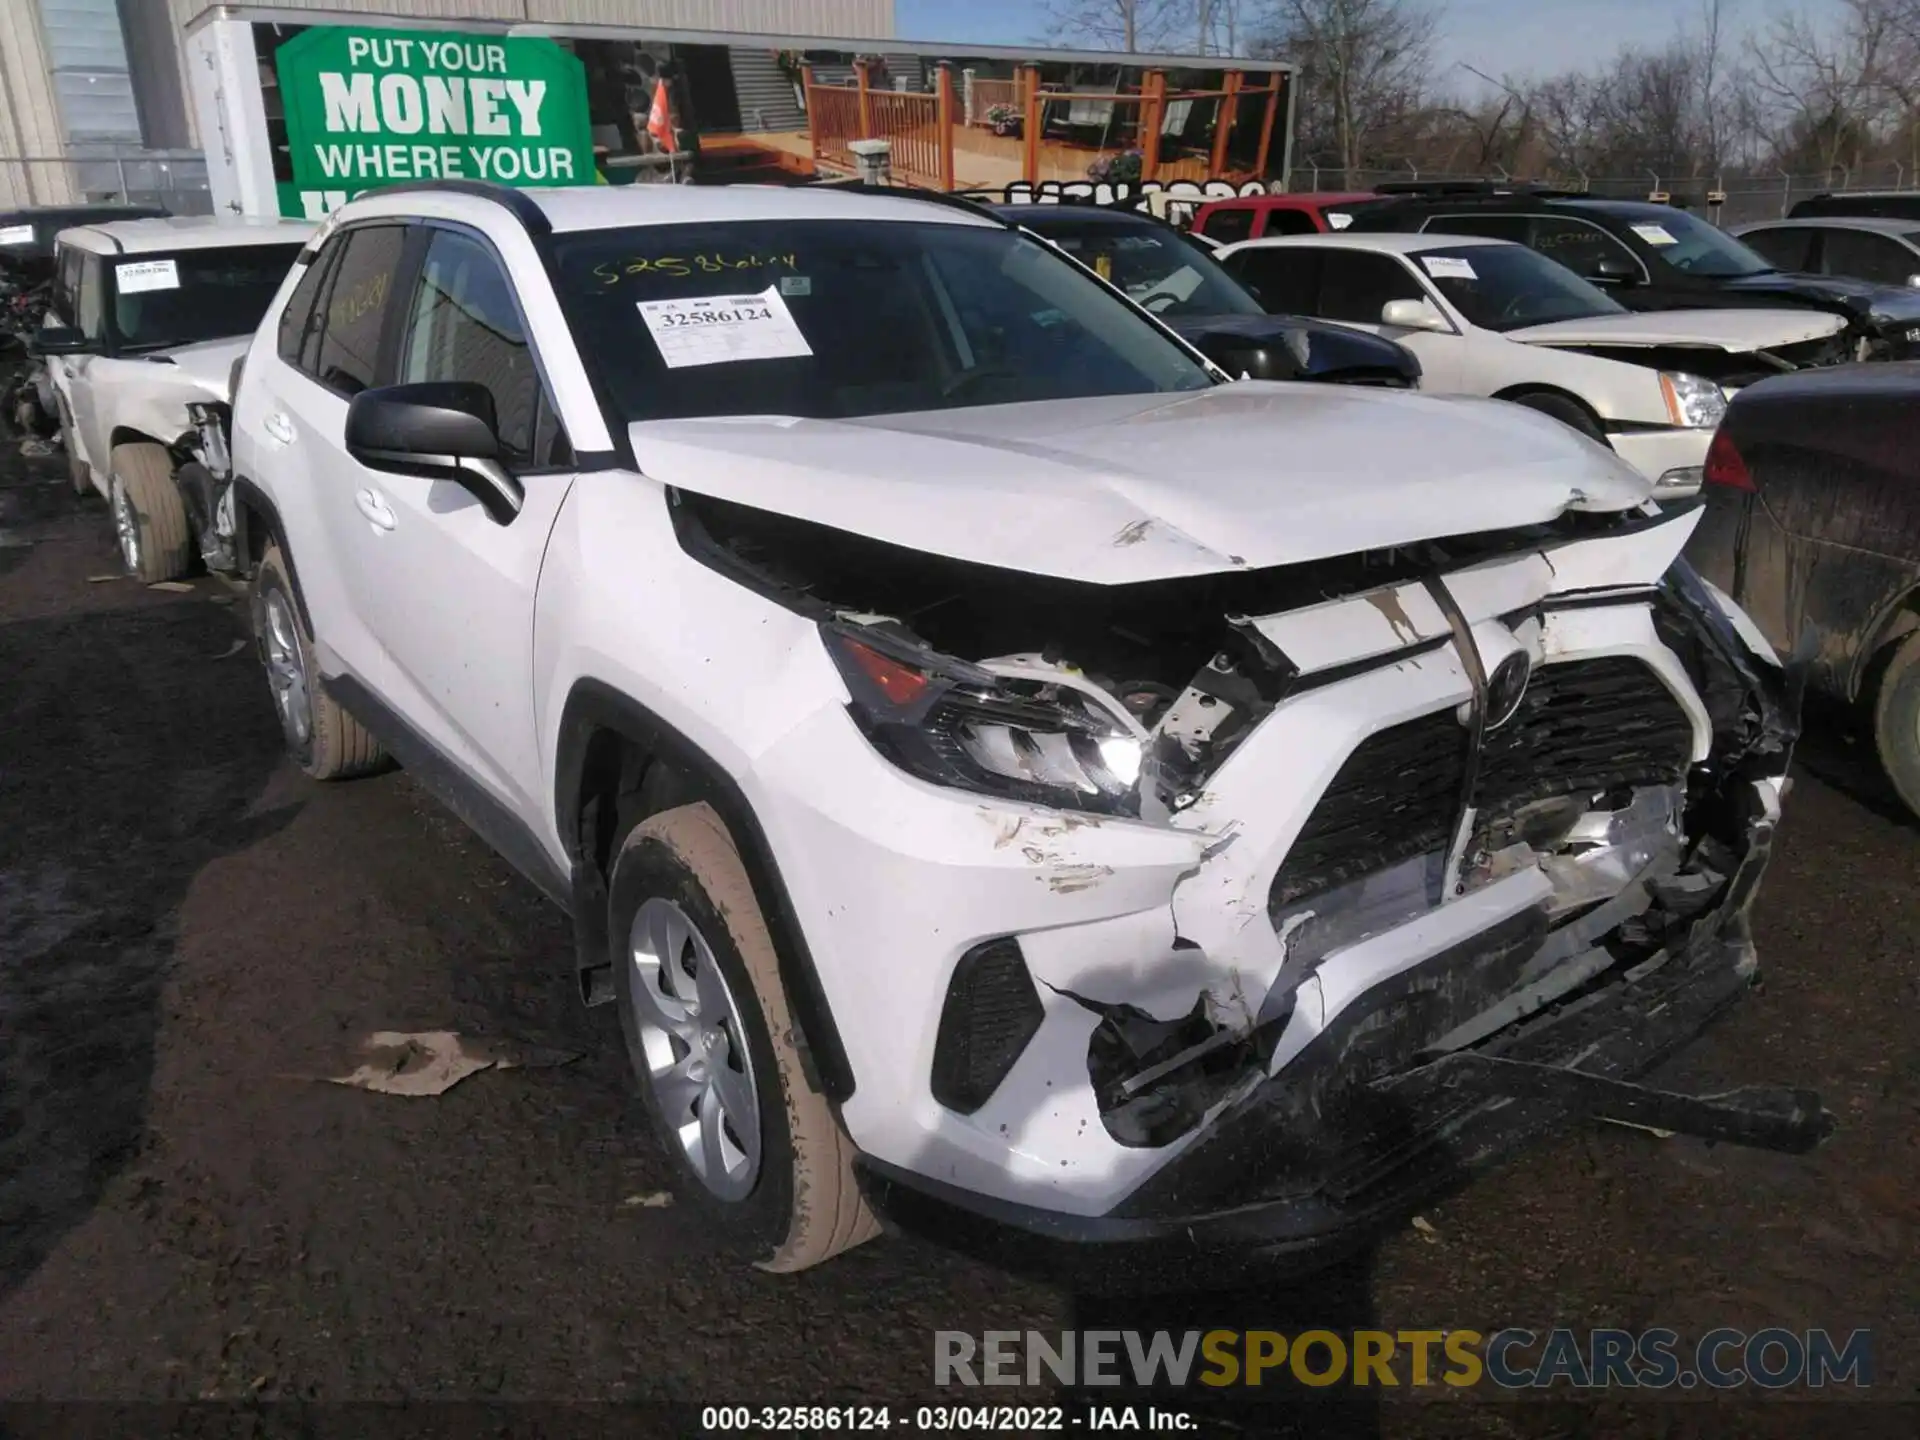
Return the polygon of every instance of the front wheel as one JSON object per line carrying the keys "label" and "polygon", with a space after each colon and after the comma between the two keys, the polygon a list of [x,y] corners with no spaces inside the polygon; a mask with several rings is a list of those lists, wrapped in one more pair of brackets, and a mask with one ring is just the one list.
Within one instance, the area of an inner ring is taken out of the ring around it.
{"label": "front wheel", "polygon": [[186,511],[180,494],[174,483],[172,457],[163,446],[149,442],[116,445],[111,454],[112,475],[109,496],[119,550],[128,573],[148,585],[173,579],[187,572],[191,555]]}
{"label": "front wheel", "polygon": [[1907,810],[1920,817],[1920,633],[1915,633],[1900,645],[1882,674],[1874,701],[1873,721],[1876,749],[1883,768]]}
{"label": "front wheel", "polygon": [[1553,417],[1592,439],[1606,444],[1604,433],[1591,415],[1583,406],[1564,396],[1543,393],[1515,396],[1513,402]]}
{"label": "front wheel", "polygon": [[352,777],[372,772],[384,765],[385,755],[373,737],[327,693],[314,665],[312,639],[301,619],[286,562],[277,544],[270,544],[257,567],[252,590],[252,616],[256,640],[289,756],[312,778],[323,780]]}
{"label": "front wheel", "polygon": [[797,1271],[819,1263],[879,1233],[852,1176],[852,1147],[823,1096],[811,1089],[803,1070],[769,931],[732,838],[714,809],[700,802],[652,816],[631,831],[616,856],[608,890],[620,1015],[634,1075],[684,1201],[707,1218],[713,1239],[771,1271]]}

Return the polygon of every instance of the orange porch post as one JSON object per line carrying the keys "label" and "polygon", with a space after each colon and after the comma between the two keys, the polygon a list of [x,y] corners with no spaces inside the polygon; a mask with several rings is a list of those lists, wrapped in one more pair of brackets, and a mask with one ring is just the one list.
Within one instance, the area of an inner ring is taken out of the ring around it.
{"label": "orange porch post", "polygon": [[1043,109],[1040,100],[1040,71],[1037,65],[1029,64],[1021,67],[1025,86],[1023,133],[1023,177],[1030,186],[1039,182],[1040,147]]}
{"label": "orange porch post", "polygon": [[1210,175],[1219,176],[1225,174],[1229,139],[1235,118],[1238,95],[1244,78],[1241,71],[1229,71],[1225,78],[1224,95],[1218,102],[1214,137],[1210,160]]}
{"label": "orange porch post", "polygon": [[955,189],[955,94],[951,62],[941,61],[937,68],[937,129],[939,153],[939,178],[941,189],[950,192]]}
{"label": "orange porch post", "polygon": [[1152,70],[1145,75],[1142,90],[1141,112],[1144,133],[1141,142],[1141,177],[1143,181],[1156,180],[1160,152],[1161,130],[1164,123],[1165,108],[1166,78],[1164,71]]}

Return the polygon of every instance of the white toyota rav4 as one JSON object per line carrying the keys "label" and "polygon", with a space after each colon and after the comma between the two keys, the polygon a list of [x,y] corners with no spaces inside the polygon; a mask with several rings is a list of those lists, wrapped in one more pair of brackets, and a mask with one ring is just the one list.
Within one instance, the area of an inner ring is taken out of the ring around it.
{"label": "white toyota rav4", "polygon": [[671,186],[513,193],[457,182],[379,190],[333,213],[252,345],[236,397],[233,459],[260,647],[288,744],[312,776],[346,776],[395,756],[574,917],[582,995],[618,1006],[639,1086],[689,1202],[767,1268],[800,1269],[895,1223],[1020,1268],[1130,1285],[1323,1259],[1377,1231],[1490,1155],[1577,1115],[1598,1114],[1785,1150],[1814,1144],[1828,1123],[1814,1095],[1770,1087],[1700,1098],[1628,1083],[1736,999],[1755,975],[1746,914],[1777,818],[1796,718],[1782,670],[1748,621],[1676,559],[1697,515],[1648,505],[1648,481],[1551,418],[1496,403],[1230,380],[1087,269],[967,204],[897,192]]}

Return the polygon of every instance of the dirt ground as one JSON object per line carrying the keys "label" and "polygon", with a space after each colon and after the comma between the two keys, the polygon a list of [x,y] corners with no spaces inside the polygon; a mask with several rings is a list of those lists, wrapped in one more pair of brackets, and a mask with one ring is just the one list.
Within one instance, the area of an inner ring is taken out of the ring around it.
{"label": "dirt ground", "polygon": [[[1920,970],[1914,913],[1920,829],[1899,814],[1842,722],[1823,717],[1805,745],[1783,843],[1757,912],[1765,986],[1664,1077],[1705,1091],[1765,1080],[1817,1085],[1842,1128],[1815,1157],[1791,1159],[1595,1124],[1507,1162],[1360,1261],[1305,1284],[1218,1295],[1098,1302],[1023,1282],[916,1242],[886,1238],[801,1277],[764,1276],[711,1253],[680,1210],[643,1203],[665,1187],[665,1164],[628,1096],[615,1023],[572,998],[567,923],[399,773],[337,787],[311,785],[280,760],[276,726],[231,594],[210,579],[173,594],[119,579],[103,505],[73,499],[58,461],[0,460],[0,1401],[142,1402],[121,1411],[0,1407],[0,1435],[68,1432],[105,1413],[93,1433],[141,1434],[183,1422],[153,1401],[240,1401],[255,1420],[294,1400],[360,1434],[367,1414],[323,1408],[344,1401],[469,1401],[453,1433],[502,1433],[562,1402],[953,1401],[932,1389],[933,1332],[948,1329],[1617,1326],[1872,1329],[1875,1383],[1843,1404],[1683,1397],[1599,1406],[1456,1395],[1423,1402],[1351,1391],[1326,1399],[1177,1402],[1218,1433],[1416,1435],[1920,1434]],[[383,1031],[454,1030],[570,1063],[480,1073],[436,1098],[395,1098],[319,1082],[354,1068],[365,1036]],[[692,1412],[612,1411],[621,1434],[693,1433]]]}

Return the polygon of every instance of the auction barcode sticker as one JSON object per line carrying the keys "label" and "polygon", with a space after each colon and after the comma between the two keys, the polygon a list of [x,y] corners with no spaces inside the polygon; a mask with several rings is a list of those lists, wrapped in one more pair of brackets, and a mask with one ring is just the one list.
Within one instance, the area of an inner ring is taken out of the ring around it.
{"label": "auction barcode sticker", "polygon": [[1421,261],[1430,276],[1436,279],[1442,278],[1476,280],[1477,276],[1469,260],[1462,257],[1438,256],[1422,256]]}
{"label": "auction barcode sticker", "polygon": [[115,277],[120,294],[133,294],[151,291],[177,289],[180,285],[175,260],[168,258],[163,260],[121,263],[115,266]]}
{"label": "auction barcode sticker", "polygon": [[35,237],[34,227],[30,224],[0,227],[0,245],[11,246],[32,243]]}
{"label": "auction barcode sticker", "polygon": [[1645,242],[1656,247],[1674,245],[1678,243],[1676,237],[1662,225],[1657,223],[1631,224],[1630,229]]}
{"label": "auction barcode sticker", "polygon": [[758,294],[717,296],[637,302],[637,307],[668,368],[673,369],[757,359],[811,356],[812,352],[778,290],[773,285]]}

